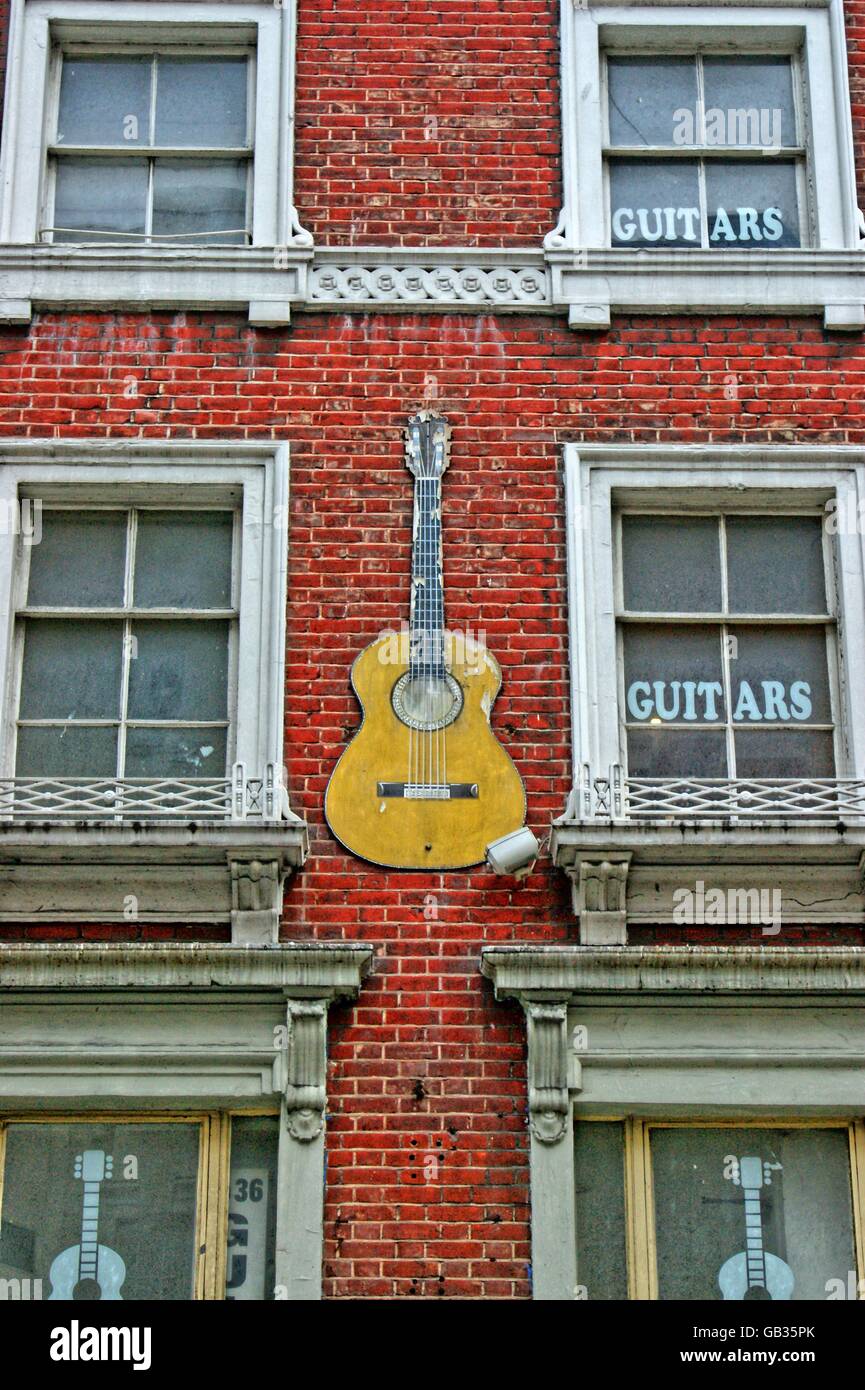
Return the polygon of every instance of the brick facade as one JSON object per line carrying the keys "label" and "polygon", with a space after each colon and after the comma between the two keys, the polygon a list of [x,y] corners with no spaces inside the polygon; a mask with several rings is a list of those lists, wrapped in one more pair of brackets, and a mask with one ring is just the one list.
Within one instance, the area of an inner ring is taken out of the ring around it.
{"label": "brick facade", "polygon": [[[299,313],[288,330],[252,330],[240,315],[194,312],[75,312],[38,312],[29,329],[4,329],[0,338],[0,430],[5,437],[289,439],[292,447],[285,759],[292,805],[311,825],[311,857],[286,888],[284,939],[363,940],[377,946],[376,968],[357,1003],[331,1012],[324,1294],[330,1297],[423,1296],[526,1297],[530,1289],[524,1022],[518,1008],[498,1005],[477,970],[481,944],[573,940],[575,930],[565,879],[543,859],[522,888],[480,869],[458,874],[393,873],[353,860],[330,837],[321,811],[329,773],[359,723],[347,671],[356,653],[407,615],[412,494],[400,437],[406,415],[421,405],[445,410],[453,427],[452,463],[444,485],[445,568],[449,624],[483,632],[505,673],[492,724],[526,781],[529,825],[544,838],[571,785],[561,446],[565,441],[865,444],[865,345],[862,334],[827,334],[817,318],[615,317],[610,331],[575,335],[560,316]],[[440,4],[300,0],[295,202],[319,244],[535,246],[554,223],[560,202],[557,5],[551,0],[452,0]],[[865,1],[849,0],[847,11],[860,188],[865,191]],[[172,928],[94,925],[3,928],[3,939],[165,939]],[[861,927],[782,934],[781,945],[812,940],[864,945]],[[634,943],[683,939],[673,928],[637,931]],[[723,934],[694,927],[685,939],[715,942]],[[223,940],[226,931],[195,928],[194,939]]]}

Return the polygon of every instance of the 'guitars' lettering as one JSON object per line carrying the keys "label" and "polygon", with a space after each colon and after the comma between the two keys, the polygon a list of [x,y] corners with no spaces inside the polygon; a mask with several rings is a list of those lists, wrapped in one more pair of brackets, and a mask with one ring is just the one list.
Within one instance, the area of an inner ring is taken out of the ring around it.
{"label": "'guitars' lettering", "polygon": [[[669,722],[682,720],[688,722],[720,722],[724,716],[718,710],[724,691],[720,681],[638,681],[631,682],[627,692],[628,714],[636,721],[658,720]],[[812,714],[811,687],[806,681],[792,681],[788,691],[784,682],[773,680],[760,681],[758,694],[748,681],[742,680],[737,685],[733,716],[733,722],[788,722],[808,720]]]}

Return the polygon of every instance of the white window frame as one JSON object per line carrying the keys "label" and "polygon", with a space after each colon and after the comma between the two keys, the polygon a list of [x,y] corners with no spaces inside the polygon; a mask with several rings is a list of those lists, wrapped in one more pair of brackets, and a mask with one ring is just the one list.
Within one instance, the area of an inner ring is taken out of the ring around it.
{"label": "white window frame", "polygon": [[[33,303],[131,304],[137,307],[248,307],[251,322],[265,326],[288,323],[291,303],[305,291],[307,265],[312,256],[312,237],[300,226],[293,202],[293,119],[297,0],[275,5],[269,0],[228,0],[215,6],[202,0],[12,0],[0,178],[0,259],[6,285],[0,304],[0,321],[29,322]],[[215,48],[254,53],[255,92],[250,121],[254,136],[250,246],[185,246],[181,243],[126,246],[115,242],[45,245],[40,240],[47,169],[47,147],[52,109],[56,104],[56,44],[91,44],[94,52],[145,46],[156,52],[177,46],[193,53]]]}
{"label": "white window frame", "polygon": [[15,617],[26,567],[27,537],[16,524],[25,498],[30,500],[29,516],[38,527],[38,503],[90,506],[99,504],[200,507],[231,505],[238,513],[233,561],[236,568],[237,628],[234,690],[229,691],[230,739],[235,763],[243,764],[249,776],[263,777],[268,764],[282,767],[283,734],[289,453],[288,444],[123,442],[50,441],[6,441],[0,449],[0,515],[8,520],[0,530],[0,680],[5,713],[0,730],[0,776],[12,777],[20,654],[16,653]]}
{"label": "white window frame", "polygon": [[856,692],[865,688],[865,454],[855,447],[743,446],[589,446],[565,445],[565,471],[574,789],[571,808],[578,819],[595,813],[586,804],[586,767],[594,778],[621,764],[622,694],[618,661],[614,530],[616,507],[623,502],[635,507],[672,506],[678,493],[683,511],[707,506],[742,505],[750,492],[755,510],[777,511],[801,505],[808,508],[834,500],[839,518],[859,518],[857,532],[840,523],[835,534],[834,570],[838,648],[836,697],[836,777],[865,778],[865,721],[862,708],[855,705]]}
{"label": "white window frame", "polygon": [[[625,5],[605,0],[561,0],[563,159],[563,207],[558,224],[545,239],[546,256],[552,270],[554,302],[569,304],[572,327],[606,327],[612,310],[795,312],[823,312],[826,327],[853,330],[865,327],[865,293],[863,289],[865,226],[857,206],[854,153],[842,0],[819,0],[802,6],[697,0],[687,7],[663,2]],[[645,252],[610,245],[605,177],[604,53],[617,48],[676,53],[710,46],[717,39],[730,51],[803,52],[812,245],[801,248],[747,251],[661,249]]]}

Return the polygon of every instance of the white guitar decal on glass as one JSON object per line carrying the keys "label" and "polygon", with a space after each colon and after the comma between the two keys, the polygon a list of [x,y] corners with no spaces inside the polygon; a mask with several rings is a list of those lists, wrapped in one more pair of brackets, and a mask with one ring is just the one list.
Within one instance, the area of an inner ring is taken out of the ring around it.
{"label": "white guitar decal on glass", "polygon": [[739,1159],[739,1177],[732,1180],[743,1189],[746,1229],[746,1249],[727,1260],[719,1271],[718,1282],[724,1300],[768,1299],[782,1301],[791,1299],[795,1281],[794,1274],[785,1261],[764,1249],[761,1192],[763,1185],[771,1185],[771,1169],[781,1166],[766,1164],[757,1156],[744,1156]]}
{"label": "white guitar decal on glass", "polygon": [[49,1300],[79,1300],[83,1299],[122,1300],[120,1289],[126,1277],[126,1266],[120,1255],[98,1241],[99,1212],[101,1183],[112,1177],[113,1159],[100,1150],[88,1150],[75,1158],[75,1177],[82,1180],[84,1185],[80,1242],[61,1252],[52,1263],[49,1276],[52,1287]]}

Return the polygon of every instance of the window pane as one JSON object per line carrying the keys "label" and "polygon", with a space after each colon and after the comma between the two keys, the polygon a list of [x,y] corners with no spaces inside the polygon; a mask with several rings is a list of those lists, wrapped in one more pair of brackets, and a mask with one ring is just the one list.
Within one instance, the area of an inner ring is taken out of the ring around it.
{"label": "window pane", "polygon": [[194,245],[197,234],[205,244],[245,244],[247,162],[219,160],[209,163],[186,160],[156,160],[154,175],[153,234],[165,237],[183,237],[184,241]]}
{"label": "window pane", "polygon": [[668,777],[701,778],[726,777],[728,773],[725,737],[723,730],[705,731],[654,727],[637,730],[631,729],[627,733],[628,771],[631,777]]}
{"label": "window pane", "polygon": [[123,605],[127,518],[124,512],[85,513],[79,512],[43,511],[41,542],[30,550],[30,569],[27,601],[29,606],[119,607]]}
{"label": "window pane", "polygon": [[782,626],[769,628],[739,628],[731,633],[737,658],[730,662],[733,723],[754,724],[766,722],[832,723],[825,629]]}
{"label": "window pane", "polygon": [[719,529],[716,519],[624,515],[622,521],[624,606],[627,610],[637,612],[719,612],[722,608]]}
{"label": "window pane", "polygon": [[241,147],[247,145],[247,60],[243,58],[224,58],[190,59],[165,57],[158,60],[156,116],[156,144],[164,146]]}
{"label": "window pane", "polygon": [[768,1297],[801,1301],[826,1299],[828,1280],[847,1279],[848,1271],[855,1269],[848,1140],[844,1130],[655,1128],[650,1132],[654,1184],[659,1292],[662,1300],[748,1300]]}
{"label": "window pane", "polygon": [[743,57],[705,57],[703,62],[707,144],[775,147],[796,145],[796,133],[791,60],[787,57],[747,56]]}
{"label": "window pane", "polygon": [[227,714],[228,645],[228,624],[224,622],[138,621],[134,626],[133,659],[130,664],[128,713],[130,719],[200,721],[225,719]]}
{"label": "window pane", "polygon": [[278,1116],[234,1118],[231,1123],[231,1164],[228,1221],[228,1251],[226,1269],[226,1299],[235,1301],[268,1300],[274,1299],[277,1172]]}
{"label": "window pane", "polygon": [[[22,776],[114,778],[117,770],[117,727],[99,727],[75,725],[19,727],[17,741],[16,774]],[[106,802],[106,812],[110,813],[113,807]]]}
{"label": "window pane", "polygon": [[746,161],[707,161],[706,172],[707,203],[710,246],[731,249],[770,249],[778,247],[799,247],[800,241],[795,162],[765,157]]}
{"label": "window pane", "polygon": [[611,216],[612,244],[636,246],[701,246],[698,164],[689,160],[616,159],[610,162]]}
{"label": "window pane", "polygon": [[575,1168],[577,1267],[577,1283],[585,1288],[587,1301],[628,1299],[625,1238],[624,1177],[624,1126],[618,1122],[578,1122],[575,1126]]}
{"label": "window pane", "polygon": [[119,622],[28,620],[26,624],[23,669],[19,714],[21,719],[50,719],[71,720],[93,718],[115,719],[119,716],[123,627]]}
{"label": "window pane", "polygon": [[658,720],[665,722],[706,723],[723,722],[725,715],[721,658],[720,629],[712,625],[703,626],[643,624],[624,628],[624,643],[626,718],[630,723]]}
{"label": "window pane", "polygon": [[148,171],[146,159],[130,162],[112,159],[64,159],[57,162],[54,226],[68,230],[55,233],[55,241],[64,243],[109,239],[119,233],[143,233],[145,229]]}
{"label": "window pane", "polygon": [[59,107],[57,143],[71,145],[147,145],[149,141],[150,86],[152,65],[150,59],[117,57],[83,58],[64,58]]}
{"label": "window pane", "polygon": [[223,778],[226,774],[226,729],[210,727],[196,728],[133,728],[128,729],[127,737],[125,770],[128,777],[191,778]]}
{"label": "window pane", "polygon": [[43,1281],[43,1297],[64,1300],[190,1300],[193,1294],[196,1202],[200,1127],[195,1124],[132,1124],[98,1123],[10,1125],[7,1135],[0,1242],[0,1276],[37,1278]]}
{"label": "window pane", "polygon": [[821,519],[817,517],[729,516],[726,521],[729,607],[731,612],[770,613],[826,613],[826,595],[823,556],[823,532]]}
{"label": "window pane", "polygon": [[836,775],[832,731],[808,730],[764,730],[759,732],[755,730],[747,732],[737,730],[735,737],[737,776],[745,778],[832,778]]}
{"label": "window pane", "polygon": [[694,57],[669,58],[659,57],[609,57],[608,62],[610,144],[632,146],[673,145],[675,132],[681,121],[674,120],[674,114],[684,108],[693,113],[697,107],[697,67]]}
{"label": "window pane", "polygon": [[144,512],[139,512],[136,554],[134,599],[136,607],[226,608],[231,607],[232,514],[228,512]]}

